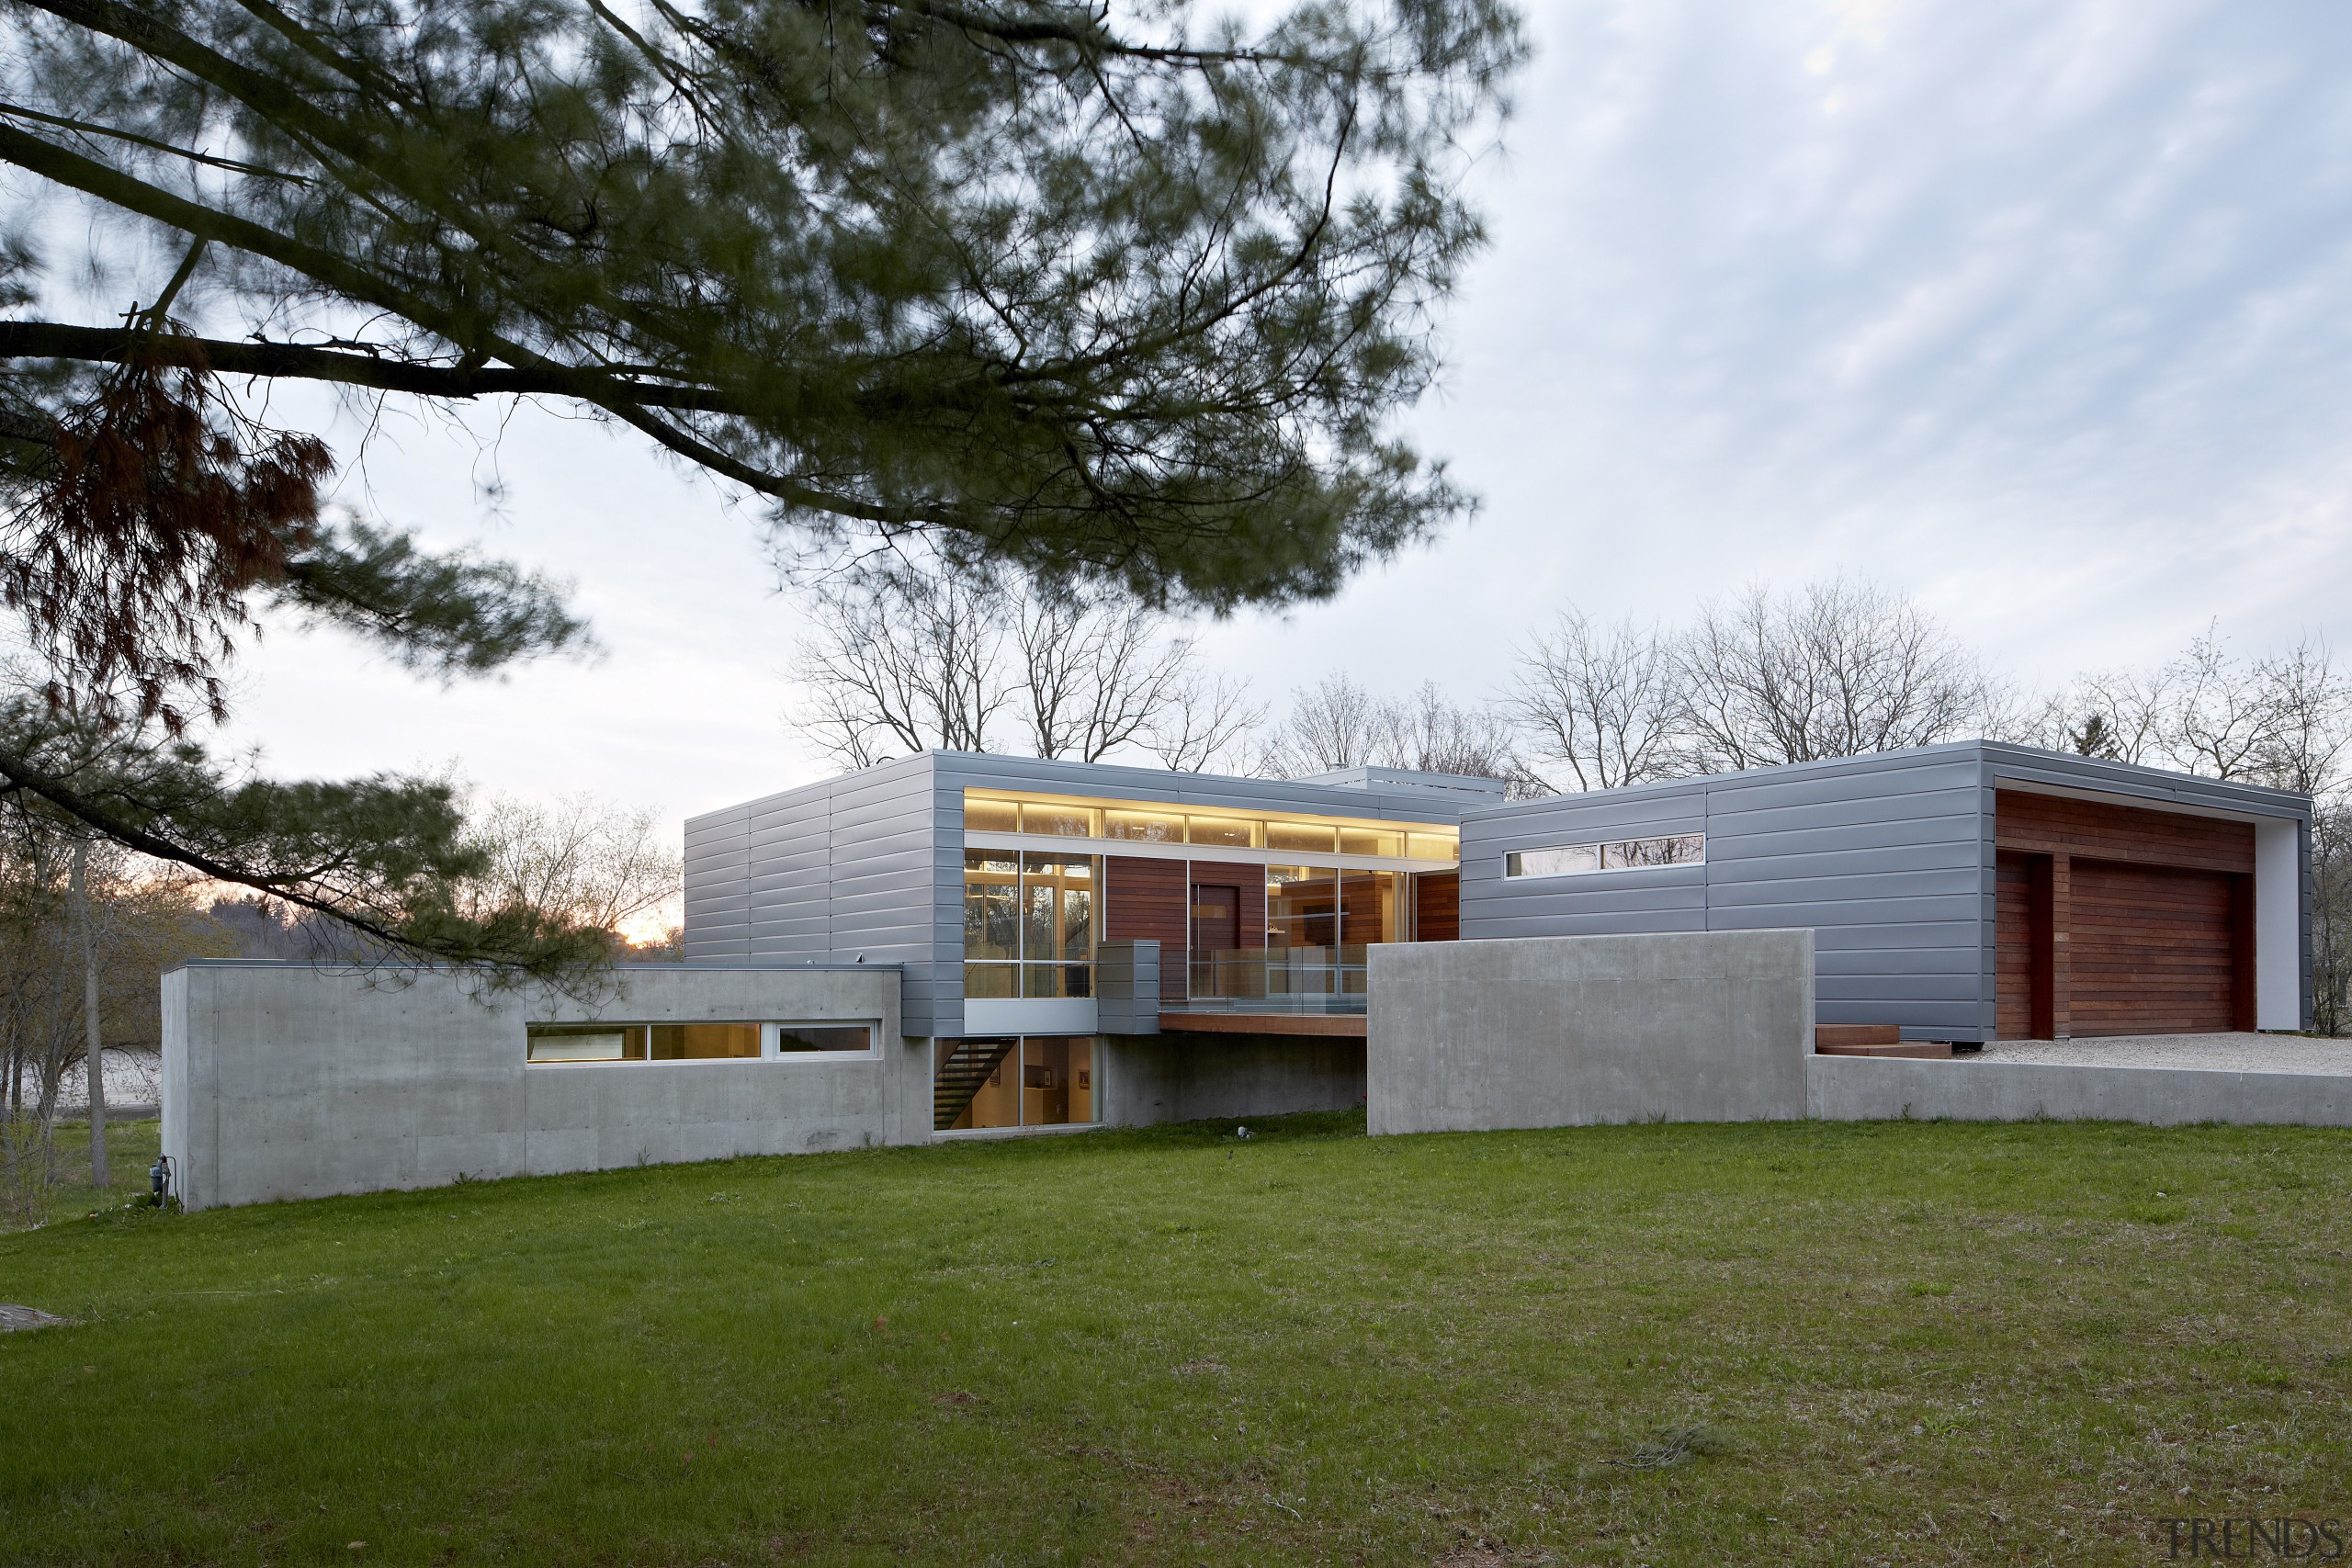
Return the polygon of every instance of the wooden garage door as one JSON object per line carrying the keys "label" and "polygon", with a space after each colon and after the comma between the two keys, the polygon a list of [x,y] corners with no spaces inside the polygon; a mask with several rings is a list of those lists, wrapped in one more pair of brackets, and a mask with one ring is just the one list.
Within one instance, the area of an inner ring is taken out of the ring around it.
{"label": "wooden garage door", "polygon": [[[2075,1036],[2228,1031],[2234,1021],[2233,877],[2222,873],[2076,859],[2073,862],[2071,891],[2071,1032]],[[1999,889],[2006,909],[2007,882]]]}

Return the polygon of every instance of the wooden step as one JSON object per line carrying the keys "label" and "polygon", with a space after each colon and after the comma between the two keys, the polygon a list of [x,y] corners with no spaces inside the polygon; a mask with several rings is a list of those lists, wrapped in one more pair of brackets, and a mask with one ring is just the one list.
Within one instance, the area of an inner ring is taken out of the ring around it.
{"label": "wooden step", "polygon": [[1816,1044],[1816,1054],[1839,1056],[1861,1056],[1933,1059],[1951,1059],[1955,1054],[1951,1043],[1939,1042],[1909,1042],[1886,1044],[1841,1045],[1836,1044]]}
{"label": "wooden step", "polygon": [[1816,1026],[1816,1048],[1826,1050],[1831,1047],[1889,1046],[1901,1043],[1899,1026],[1891,1024],[1825,1024]]}

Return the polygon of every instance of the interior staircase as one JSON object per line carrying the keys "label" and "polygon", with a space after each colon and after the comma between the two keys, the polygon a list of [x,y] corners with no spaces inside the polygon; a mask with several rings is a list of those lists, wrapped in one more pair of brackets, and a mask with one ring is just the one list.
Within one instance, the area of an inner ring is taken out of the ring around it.
{"label": "interior staircase", "polygon": [[937,1071],[934,1081],[934,1130],[951,1129],[970,1106],[978,1089],[992,1077],[1018,1043],[1014,1039],[971,1039],[959,1041]]}

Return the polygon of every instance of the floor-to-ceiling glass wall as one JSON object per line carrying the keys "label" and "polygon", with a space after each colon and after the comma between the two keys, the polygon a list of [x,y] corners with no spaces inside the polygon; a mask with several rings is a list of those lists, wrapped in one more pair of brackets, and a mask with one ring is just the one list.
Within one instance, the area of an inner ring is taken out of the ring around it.
{"label": "floor-to-ceiling glass wall", "polygon": [[934,1064],[934,1131],[963,1131],[1085,1124],[1099,1119],[1098,1054],[1091,1037],[1029,1037],[1019,1039],[959,1039],[936,1042]]}
{"label": "floor-to-ceiling glass wall", "polygon": [[1081,998],[1092,996],[1092,969],[1099,921],[1099,863],[1092,857],[1024,852],[978,850],[966,852],[964,877],[965,996],[968,998]]}

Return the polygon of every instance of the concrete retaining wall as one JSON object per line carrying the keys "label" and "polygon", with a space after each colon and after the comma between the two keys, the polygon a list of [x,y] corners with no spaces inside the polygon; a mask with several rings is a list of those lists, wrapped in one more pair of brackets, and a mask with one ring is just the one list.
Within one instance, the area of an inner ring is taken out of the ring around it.
{"label": "concrete retaining wall", "polygon": [[1532,1127],[1650,1120],[1724,1121],[1804,1117],[1815,1014],[1814,932],[1801,930],[1518,939],[1374,946],[1370,954],[1367,1119],[1374,1134]]}
{"label": "concrete retaining wall", "polygon": [[[540,992],[472,996],[451,975],[425,970],[366,976],[339,969],[233,962],[195,964],[164,976],[163,1136],[189,1208],[433,1186],[456,1180],[930,1140],[931,1065],[927,1042],[899,1037],[899,974],[888,966],[739,970],[656,965],[617,972],[618,993],[590,1007]],[[598,1021],[870,1021],[879,1023],[880,1054],[875,1060],[653,1062],[526,1066],[526,1023]]]}
{"label": "concrete retaining wall", "polygon": [[1117,1125],[1271,1115],[1313,1111],[1352,1110],[1366,1102],[1366,1049],[1363,1041],[1329,1036],[1259,1036],[1166,1033],[1151,1037],[1109,1037],[1110,1067],[1104,1120]]}
{"label": "concrete retaining wall", "polygon": [[1814,1056],[1807,1061],[1809,1113],[1824,1120],[1929,1119],[1991,1121],[2105,1119],[2165,1125],[2202,1122],[2352,1126],[2352,1076],[1974,1061],[1965,1057],[1947,1061]]}

